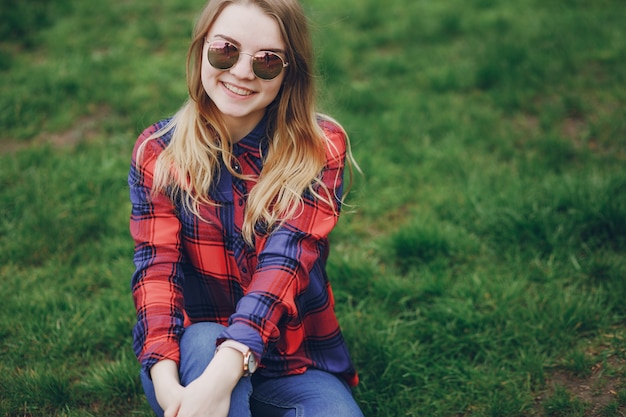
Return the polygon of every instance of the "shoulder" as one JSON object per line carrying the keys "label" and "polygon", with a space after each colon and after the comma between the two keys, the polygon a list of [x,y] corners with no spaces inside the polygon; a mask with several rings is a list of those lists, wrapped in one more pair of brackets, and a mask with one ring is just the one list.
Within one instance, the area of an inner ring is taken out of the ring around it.
{"label": "shoulder", "polygon": [[328,159],[342,159],[345,157],[348,138],[345,130],[337,121],[326,115],[318,114],[317,118],[317,122],[323,133],[326,141],[326,151]]}
{"label": "shoulder", "polygon": [[329,116],[322,114],[317,114],[317,122],[320,127],[328,139],[338,139],[345,142],[346,137],[346,133],[342,126],[335,120]]}
{"label": "shoulder", "polygon": [[155,158],[168,146],[172,138],[173,128],[171,117],[170,119],[165,119],[153,124],[145,129],[143,131],[138,137],[135,143],[133,151],[133,159],[135,160],[139,157],[145,161],[148,159]]}

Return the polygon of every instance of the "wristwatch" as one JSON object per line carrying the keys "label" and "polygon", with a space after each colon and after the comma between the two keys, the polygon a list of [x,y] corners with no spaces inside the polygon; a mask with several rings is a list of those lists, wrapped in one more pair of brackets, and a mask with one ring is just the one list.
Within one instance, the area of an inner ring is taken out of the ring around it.
{"label": "wristwatch", "polygon": [[255,356],[251,349],[245,345],[241,343],[237,342],[233,340],[226,340],[217,347],[216,353],[222,348],[230,348],[239,351],[243,356],[243,377],[247,377],[253,374],[258,368],[258,364]]}

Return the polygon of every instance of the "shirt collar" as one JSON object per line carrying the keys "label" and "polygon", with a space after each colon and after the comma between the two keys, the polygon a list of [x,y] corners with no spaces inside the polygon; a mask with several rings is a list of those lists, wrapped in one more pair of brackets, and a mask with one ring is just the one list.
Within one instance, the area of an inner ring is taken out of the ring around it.
{"label": "shirt collar", "polygon": [[235,144],[233,146],[233,153],[236,158],[246,153],[251,153],[258,155],[266,146],[268,141],[267,132],[267,115],[264,116],[254,129],[243,138]]}

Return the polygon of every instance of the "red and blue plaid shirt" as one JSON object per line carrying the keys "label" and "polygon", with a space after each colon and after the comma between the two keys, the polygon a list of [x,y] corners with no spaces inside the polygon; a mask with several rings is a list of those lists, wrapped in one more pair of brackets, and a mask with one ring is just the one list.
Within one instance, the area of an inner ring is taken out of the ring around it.
{"label": "red and blue plaid shirt", "polygon": [[[326,163],[321,179],[336,198],[335,212],[306,192],[301,210],[269,235],[256,236],[254,247],[246,244],[241,233],[247,197],[255,182],[235,178],[225,167],[221,167],[218,183],[209,191],[209,197],[219,204],[201,206],[202,220],[184,210],[180,204],[165,194],[151,195],[155,161],[171,139],[171,132],[149,142],[138,160],[137,149],[151,135],[164,127],[167,121],[156,123],[141,134],[136,143],[129,175],[130,195],[132,206],[130,229],[135,242],[134,261],[137,269],[132,278],[132,291],[137,313],[137,322],[133,331],[135,352],[144,369],[149,370],[158,360],[169,359],[179,362],[179,340],[186,326],[196,322],[211,321],[227,326],[221,337],[235,340],[249,346],[261,361],[260,373],[268,377],[302,373],[311,367],[341,375],[353,386],[358,380],[336,317],[332,292],[325,269],[329,248],[328,235],[336,224],[342,190],[342,178],[346,154],[346,139],[341,129],[332,123],[320,120],[320,125],[329,140]],[[266,122],[265,118],[251,133],[233,146],[236,162],[234,168],[246,176],[258,177],[263,167],[262,156],[267,148]]]}

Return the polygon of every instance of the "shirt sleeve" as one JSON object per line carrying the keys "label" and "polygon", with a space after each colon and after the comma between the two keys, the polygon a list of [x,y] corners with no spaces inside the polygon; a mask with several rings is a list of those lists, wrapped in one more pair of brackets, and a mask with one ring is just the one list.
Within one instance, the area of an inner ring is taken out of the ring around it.
{"label": "shirt sleeve", "polygon": [[137,152],[139,148],[159,126],[155,125],[143,132],[135,146],[128,179],[131,204],[130,232],[135,242],[134,261],[136,270],[132,277],[132,293],[137,315],[137,322],[133,330],[134,350],[143,368],[147,371],[157,362],[164,359],[170,359],[179,364],[179,340],[182,333],[184,324],[181,259],[182,253],[180,238],[181,225],[175,214],[172,202],[166,195],[152,195],[151,190],[156,159],[165,145],[161,139],[154,139],[144,144],[142,153]]}
{"label": "shirt sleeve", "polygon": [[[280,326],[304,313],[298,310],[297,297],[307,289],[310,273],[327,255],[329,234],[337,223],[342,197],[343,175],[346,153],[346,137],[342,130],[333,124],[321,122],[327,138],[327,162],[321,174],[321,180],[330,193],[334,208],[316,198],[309,192],[305,193],[303,202],[296,215],[288,220],[266,237],[257,238],[258,264],[250,285],[230,319],[230,325],[222,335],[225,338],[236,340],[247,345],[260,357],[280,339]],[[324,195],[324,191],[318,190]]]}

